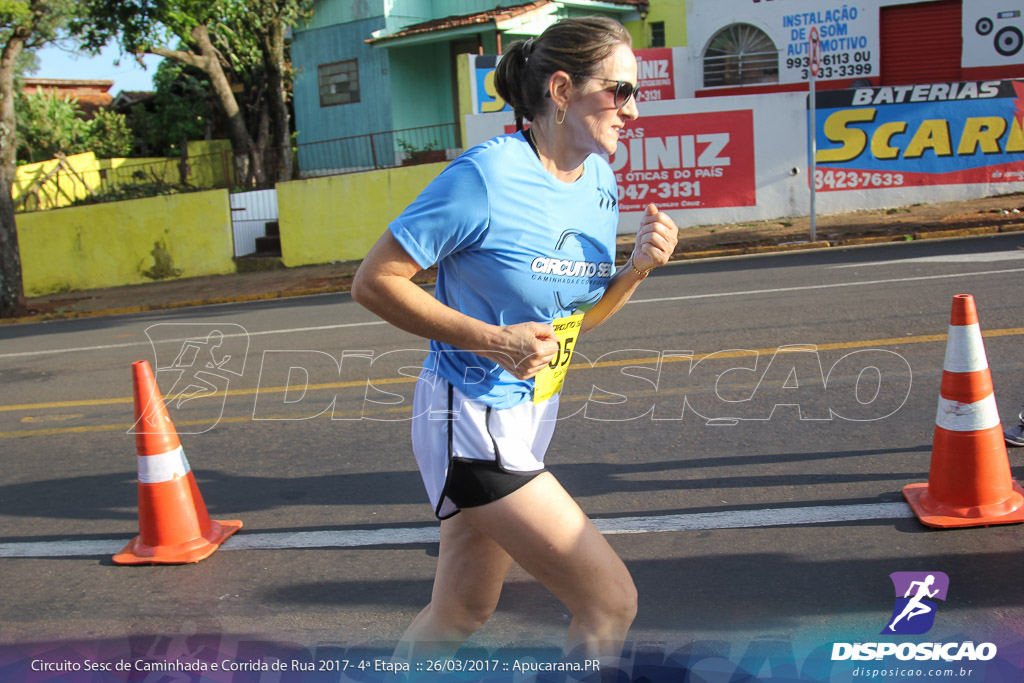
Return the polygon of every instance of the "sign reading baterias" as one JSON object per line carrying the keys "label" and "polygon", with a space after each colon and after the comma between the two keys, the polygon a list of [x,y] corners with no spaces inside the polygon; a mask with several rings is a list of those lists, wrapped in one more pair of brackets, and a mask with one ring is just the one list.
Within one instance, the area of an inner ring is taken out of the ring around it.
{"label": "sign reading baterias", "polygon": [[891,187],[979,183],[1019,182],[1024,180],[1024,81],[1001,80],[879,87],[817,93],[817,145],[815,187],[822,191],[860,190]]}
{"label": "sign reading baterias", "polygon": [[756,189],[754,151],[753,115],[751,109],[644,117],[623,131],[617,150],[609,159],[616,176],[621,211],[641,211],[652,201],[662,210],[756,205]]}

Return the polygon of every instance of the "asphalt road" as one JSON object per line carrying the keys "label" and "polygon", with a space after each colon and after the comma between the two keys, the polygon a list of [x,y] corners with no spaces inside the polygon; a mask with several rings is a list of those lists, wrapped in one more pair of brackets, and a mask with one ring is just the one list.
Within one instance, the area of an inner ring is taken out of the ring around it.
{"label": "asphalt road", "polygon": [[[903,485],[926,481],[952,296],[970,292],[976,299],[1001,417],[1011,425],[1024,402],[1023,235],[1013,235],[672,264],[653,274],[617,317],[582,340],[564,392],[560,424],[548,456],[549,467],[598,523],[626,562],[640,590],[640,611],[629,638],[632,651],[699,653],[690,680],[729,680],[738,667],[772,681],[817,675],[817,680],[851,680],[853,663],[825,661],[834,643],[877,641],[893,609],[892,571],[945,572],[951,583],[927,639],[989,641],[1000,645],[998,661],[1019,675],[1024,655],[1024,585],[1018,580],[1024,529],[1019,524],[939,532],[920,525],[902,499]],[[436,528],[411,457],[407,423],[413,380],[426,344],[383,323],[342,294],[161,313],[0,327],[0,626],[0,676],[39,658],[66,662],[73,652],[133,653],[168,659],[219,648],[241,662],[279,651],[281,661],[330,653],[386,652],[429,597],[436,552]],[[165,395],[218,390],[169,407],[212,518],[243,520],[244,528],[208,560],[188,566],[118,567],[109,560],[137,531],[131,362],[149,360]],[[523,572],[513,569],[496,616],[471,640],[467,654],[538,647],[556,657],[569,618],[564,607]],[[1020,450],[1008,453],[1015,479],[1024,477]]]}

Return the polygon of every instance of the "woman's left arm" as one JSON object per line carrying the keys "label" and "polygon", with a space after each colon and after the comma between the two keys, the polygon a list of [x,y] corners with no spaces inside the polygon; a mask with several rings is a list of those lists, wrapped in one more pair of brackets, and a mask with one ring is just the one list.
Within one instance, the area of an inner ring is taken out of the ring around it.
{"label": "woman's left arm", "polygon": [[649,204],[644,213],[637,235],[632,255],[625,265],[616,272],[602,297],[584,316],[581,332],[587,332],[601,325],[619,310],[629,299],[640,283],[651,270],[668,262],[677,244],[678,230],[674,222],[667,214],[660,212],[654,204]]}

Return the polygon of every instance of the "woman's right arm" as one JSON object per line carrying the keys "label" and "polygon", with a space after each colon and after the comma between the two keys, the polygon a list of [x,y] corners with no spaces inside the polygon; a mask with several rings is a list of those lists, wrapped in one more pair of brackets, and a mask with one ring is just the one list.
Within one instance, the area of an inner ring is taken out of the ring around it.
{"label": "woman's right arm", "polygon": [[422,269],[388,230],[367,254],[354,277],[351,292],[353,299],[388,322],[405,331],[475,353],[497,363],[519,379],[531,378],[550,361],[558,347],[552,326],[546,323],[529,322],[506,326],[493,325],[463,314],[445,305],[410,279]]}

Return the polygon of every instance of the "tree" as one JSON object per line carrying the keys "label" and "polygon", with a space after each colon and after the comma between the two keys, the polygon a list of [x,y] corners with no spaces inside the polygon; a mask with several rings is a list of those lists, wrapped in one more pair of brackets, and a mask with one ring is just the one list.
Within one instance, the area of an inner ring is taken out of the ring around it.
{"label": "tree", "polygon": [[270,147],[289,151],[278,156],[277,163],[277,176],[286,180],[291,177],[292,169],[290,116],[287,104],[294,75],[288,57],[285,37],[288,27],[295,25],[299,19],[312,15],[313,0],[232,0],[226,3],[228,12],[224,19],[225,35],[234,36],[236,49],[231,52],[240,57],[240,65],[263,71],[266,90],[266,100],[269,117]]}
{"label": "tree", "polygon": [[19,59],[24,52],[41,46],[56,39],[59,31],[73,15],[75,5],[73,0],[0,0],[0,317],[13,317],[24,308],[24,296],[14,208],[11,192],[16,170],[16,153],[15,74]]}
{"label": "tree", "polygon": [[134,134],[142,142],[140,152],[142,156],[170,156],[180,154],[182,141],[203,139],[211,119],[210,84],[202,71],[175,61],[165,59],[160,62],[153,80],[155,92],[151,100],[133,105],[129,118]]}
{"label": "tree", "polygon": [[[114,37],[128,54],[152,53],[199,69],[206,75],[226,122],[227,133],[235,158],[236,182],[263,184],[266,180],[262,156],[257,144],[258,136],[246,119],[233,90],[229,76],[235,66],[254,63],[253,54],[263,54],[264,36],[272,36],[267,44],[267,51],[276,50],[277,31],[283,46],[285,28],[311,6],[311,0],[84,0],[86,20],[74,24],[82,36],[86,47],[97,49]],[[284,87],[273,84],[266,90],[270,99],[284,101]],[[281,114],[276,101],[271,110]],[[272,68],[281,71],[280,63],[276,61]],[[268,69],[268,84],[273,77]]]}

